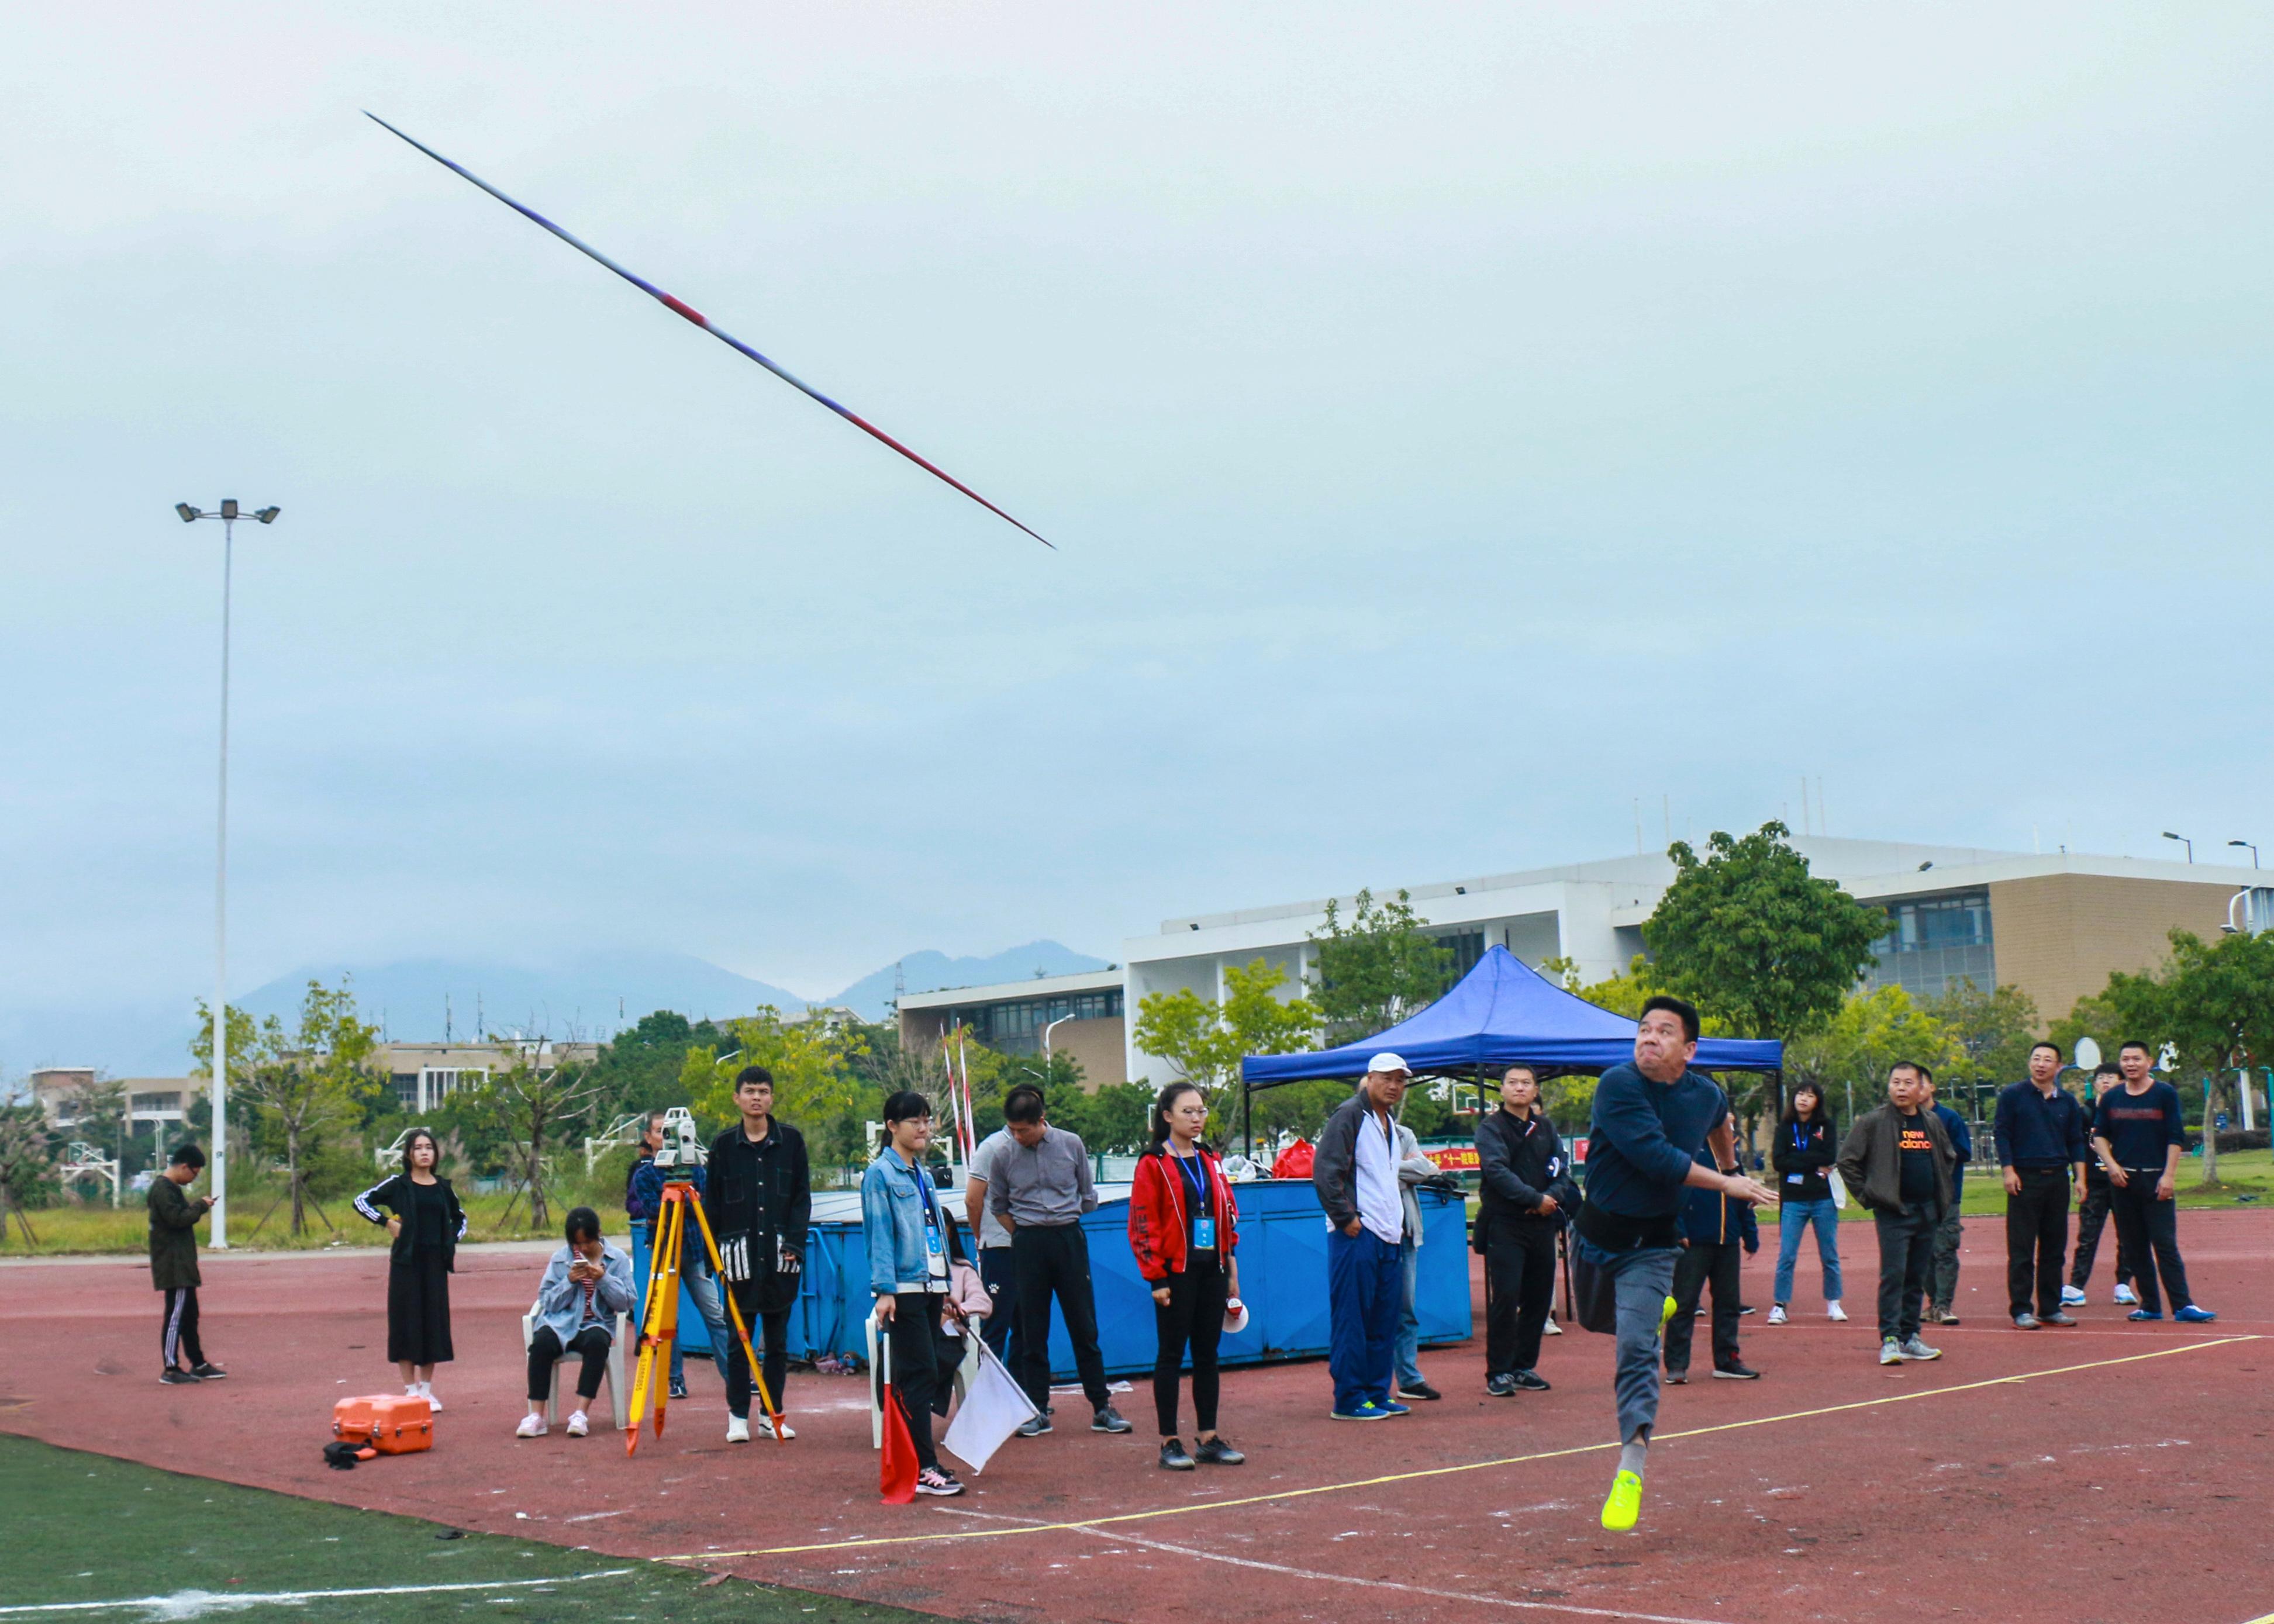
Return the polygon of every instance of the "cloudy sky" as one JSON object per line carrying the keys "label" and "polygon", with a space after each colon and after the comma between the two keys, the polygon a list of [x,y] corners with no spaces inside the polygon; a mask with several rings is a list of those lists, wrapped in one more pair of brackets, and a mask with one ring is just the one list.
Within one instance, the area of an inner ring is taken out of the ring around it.
{"label": "cloudy sky", "polygon": [[[11,499],[0,543],[0,1003],[188,1000],[208,974],[220,538],[170,505],[279,502],[282,521],[238,532],[231,957],[245,987],[309,962],[668,948],[817,994],[917,946],[977,953],[1047,936],[1106,957],[1163,916],[1630,850],[1637,797],[1678,835],[1797,814],[1799,776],[1822,775],[1832,833],[2155,853],[2159,830],[2274,839],[2266,702],[2274,14],[2249,6],[1082,6],[933,4],[720,7],[74,5],[19,17],[0,72],[9,176],[0,217],[0,465]],[[364,120],[374,109],[684,297],[1050,536],[1051,553],[867,440]]]}

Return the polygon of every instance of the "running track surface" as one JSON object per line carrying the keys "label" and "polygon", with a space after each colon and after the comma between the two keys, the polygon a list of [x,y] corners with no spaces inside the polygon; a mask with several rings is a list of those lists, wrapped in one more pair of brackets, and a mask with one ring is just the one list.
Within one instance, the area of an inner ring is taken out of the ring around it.
{"label": "running track surface", "polygon": [[794,1374],[794,1444],[727,1446],[716,1374],[691,1366],[693,1394],[628,1462],[617,1433],[516,1442],[522,1373],[518,1325],[543,1259],[525,1248],[464,1250],[453,1290],[458,1363],[443,1368],[437,1449],[334,1474],[320,1460],[336,1396],[393,1389],[384,1356],[384,1255],[207,1256],[201,1301],[207,1348],[233,1380],[185,1389],[155,1383],[159,1300],[137,1262],[0,1265],[0,1428],[188,1473],[626,1556],[686,1558],[707,1568],[981,1620],[1399,1619],[1903,1621],[1939,1615],[2074,1624],[2157,1616],[2235,1624],[2274,1613],[2274,1550],[2263,1523],[2274,1393],[2273,1213],[2187,1213],[2180,1229],[2197,1295],[2223,1315],[2212,1327],[2126,1324],[2097,1277],[2080,1328],[2020,1334],[2005,1324],[1999,1221],[1970,1221],[1960,1295],[1965,1326],[1937,1331],[1942,1362],[1880,1370],[1871,1322],[1871,1232],[1848,1226],[1850,1325],[1824,1320],[1811,1258],[1803,1261],[1791,1327],[1766,1327],[1771,1250],[1747,1262],[1744,1354],[1766,1379],[1668,1389],[1638,1532],[1608,1537],[1596,1517],[1612,1469],[1608,1339],[1573,1332],[1546,1344],[1552,1394],[1485,1398],[1480,1341],[1424,1353],[1424,1369],[1448,1397],[1386,1424],[1330,1424],[1324,1365],[1314,1361],[1228,1374],[1223,1427],[1251,1456],[1246,1467],[1171,1475],[1156,1470],[1148,1393],[1123,1395],[1133,1436],[1092,1435],[1073,1395],[1051,1438],[1011,1442],[960,1500],[880,1505],[862,1382]]}

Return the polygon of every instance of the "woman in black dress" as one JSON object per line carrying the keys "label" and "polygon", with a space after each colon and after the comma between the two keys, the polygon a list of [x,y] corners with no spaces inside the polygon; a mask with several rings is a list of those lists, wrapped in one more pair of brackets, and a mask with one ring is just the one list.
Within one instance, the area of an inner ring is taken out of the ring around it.
{"label": "woman in black dress", "polygon": [[448,1277],[454,1267],[456,1245],[465,1231],[466,1218],[448,1181],[437,1174],[438,1145],[430,1130],[413,1128],[403,1145],[402,1171],[354,1198],[356,1209],[373,1223],[384,1223],[393,1237],[388,1302],[388,1357],[397,1364],[408,1396],[425,1398],[438,1413],[442,1407],[431,1388],[434,1365],[454,1359],[449,1319]]}

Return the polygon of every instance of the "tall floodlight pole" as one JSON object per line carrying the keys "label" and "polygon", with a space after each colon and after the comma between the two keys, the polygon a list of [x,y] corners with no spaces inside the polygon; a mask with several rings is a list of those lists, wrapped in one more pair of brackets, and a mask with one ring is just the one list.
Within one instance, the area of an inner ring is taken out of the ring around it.
{"label": "tall floodlight pole", "polygon": [[[184,523],[217,518],[224,524],[224,542],[217,808],[215,996],[212,1008],[211,1101],[213,1132],[210,1182],[214,1205],[209,1244],[215,1249],[227,1249],[226,1166],[226,1125],[228,1056],[226,979],[226,906],[230,646],[234,523],[242,515],[237,499],[224,499],[218,512],[207,512],[180,502],[175,509]],[[249,515],[263,525],[274,523],[282,509],[271,505]]]}

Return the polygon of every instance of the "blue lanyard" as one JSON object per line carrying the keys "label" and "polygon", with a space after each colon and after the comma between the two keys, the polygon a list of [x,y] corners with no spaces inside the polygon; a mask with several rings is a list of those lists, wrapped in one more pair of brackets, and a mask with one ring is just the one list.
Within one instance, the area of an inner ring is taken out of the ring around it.
{"label": "blue lanyard", "polygon": [[1193,1186],[1196,1212],[1207,1212],[1209,1206],[1209,1177],[1200,1169],[1201,1157],[1197,1153],[1190,1158],[1171,1157],[1178,1164],[1184,1177]]}

